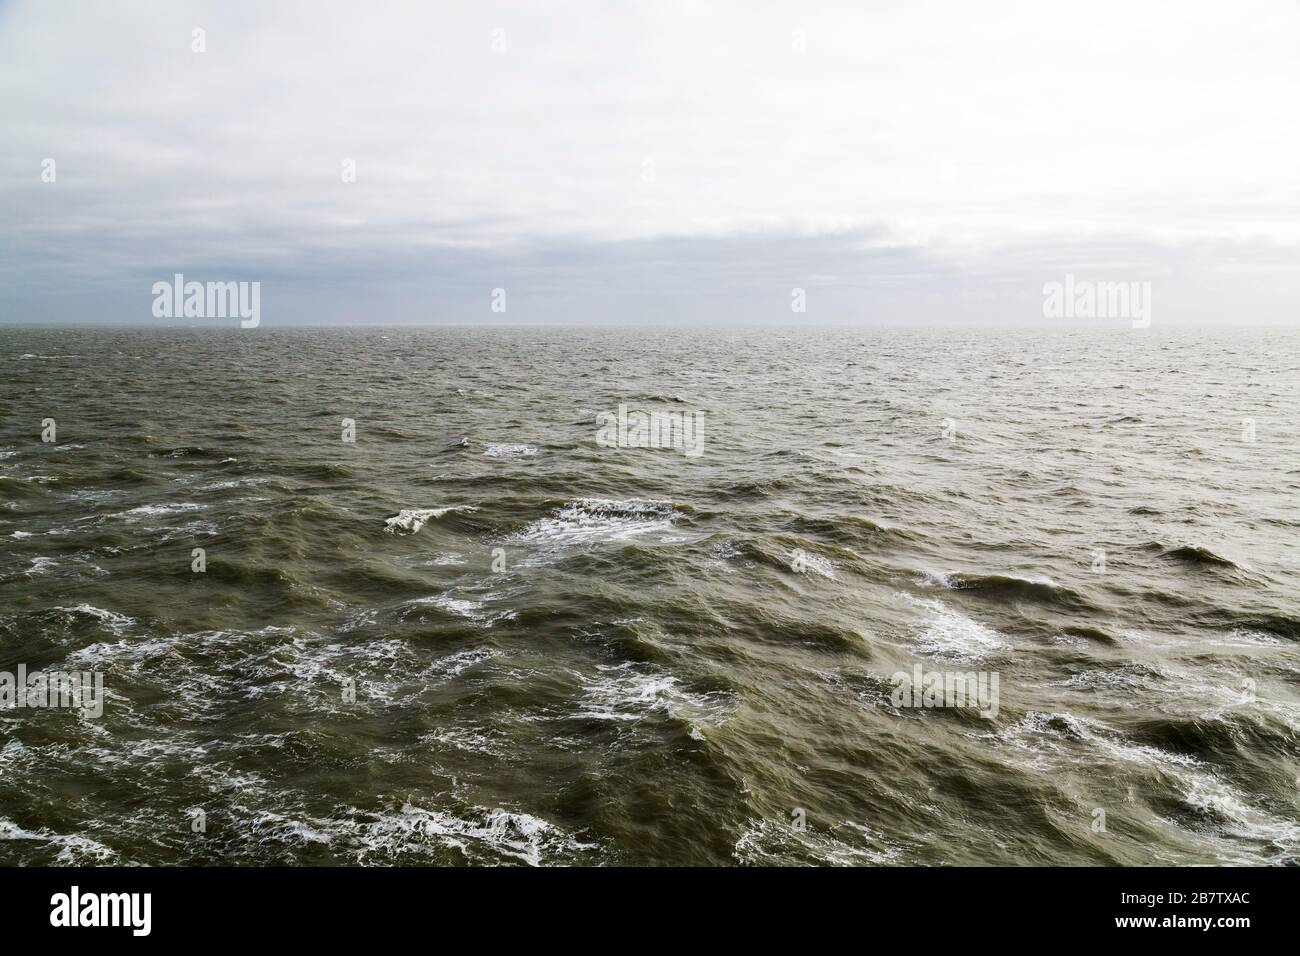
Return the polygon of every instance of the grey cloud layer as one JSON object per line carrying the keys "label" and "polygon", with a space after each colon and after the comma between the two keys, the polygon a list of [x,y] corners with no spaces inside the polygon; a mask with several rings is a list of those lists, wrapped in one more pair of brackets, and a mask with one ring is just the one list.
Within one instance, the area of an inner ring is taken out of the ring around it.
{"label": "grey cloud layer", "polygon": [[[809,288],[809,320],[1033,322],[1042,284],[1068,270],[1156,282],[1167,319],[1294,321],[1300,213],[1300,151],[1294,124],[1280,123],[1278,110],[1300,99],[1295,7],[1249,3],[1225,25],[1221,9],[1193,5],[1101,6],[1083,18],[1068,5],[1004,4],[981,14],[957,5],[865,13],[855,4],[450,4],[103,4],[11,2],[0,6],[0,106],[7,125],[0,156],[0,320],[148,321],[148,283],[180,271],[197,278],[262,280],[269,321],[486,321],[491,288],[510,290],[510,321],[777,321],[789,314],[790,288]],[[57,160],[58,183],[40,182],[42,158]],[[357,182],[340,182],[343,158],[356,159]],[[191,52],[193,28],[206,30],[207,52]],[[504,30],[505,52],[492,52],[493,29]]]}

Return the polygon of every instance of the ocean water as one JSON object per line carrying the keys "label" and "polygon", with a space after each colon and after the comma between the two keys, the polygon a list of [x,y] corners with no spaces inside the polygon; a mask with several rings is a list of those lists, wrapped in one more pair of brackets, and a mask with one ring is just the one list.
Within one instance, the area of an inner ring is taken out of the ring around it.
{"label": "ocean water", "polygon": [[[51,329],[0,328],[0,670],[97,671],[107,691],[102,717],[61,708],[0,709],[0,864],[1272,864],[1300,862],[1300,394],[1300,334],[1272,332],[1048,331],[802,331]],[[598,445],[596,417],[619,408],[703,413],[703,452]],[[896,673],[995,675],[997,707],[900,705]]]}

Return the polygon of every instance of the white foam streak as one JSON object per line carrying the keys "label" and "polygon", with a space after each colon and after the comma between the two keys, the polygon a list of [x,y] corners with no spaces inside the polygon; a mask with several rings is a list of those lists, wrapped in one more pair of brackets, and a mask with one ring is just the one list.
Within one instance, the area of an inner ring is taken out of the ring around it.
{"label": "white foam streak", "polygon": [[403,509],[396,515],[385,519],[385,531],[394,534],[413,534],[421,530],[429,520],[437,519],[453,511],[477,511],[474,506],[449,506],[441,508],[417,509]]}
{"label": "white foam streak", "polygon": [[645,499],[615,500],[611,499],[583,498],[568,503],[548,517],[536,521],[514,536],[513,540],[565,544],[593,541],[616,541],[669,530],[678,514],[670,502]]}

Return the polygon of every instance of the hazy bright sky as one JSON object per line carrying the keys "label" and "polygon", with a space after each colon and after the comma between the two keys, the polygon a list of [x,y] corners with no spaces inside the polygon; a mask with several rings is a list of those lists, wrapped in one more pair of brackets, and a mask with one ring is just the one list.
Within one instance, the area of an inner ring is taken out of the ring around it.
{"label": "hazy bright sky", "polygon": [[[188,279],[261,281],[263,327],[292,322],[824,322],[1044,324],[1042,285],[1065,277],[1152,282],[1154,326],[1222,321],[1300,323],[1300,5],[1286,2],[696,3],[94,2],[0,0],[0,321],[153,321],[151,283],[182,271]],[[790,313],[793,287],[807,288],[808,313]],[[489,311],[494,287],[508,290],[508,314]],[[56,160],[57,182],[41,182],[43,159]],[[355,159],[357,182],[341,182],[343,159]],[[193,29],[206,30],[206,53],[192,52]],[[493,52],[494,30],[504,31],[505,51]]]}

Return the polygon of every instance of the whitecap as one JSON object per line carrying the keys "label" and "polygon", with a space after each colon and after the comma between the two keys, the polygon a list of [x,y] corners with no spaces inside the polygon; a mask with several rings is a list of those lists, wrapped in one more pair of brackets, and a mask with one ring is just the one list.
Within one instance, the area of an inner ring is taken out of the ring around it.
{"label": "whitecap", "polygon": [[416,605],[431,605],[481,624],[490,625],[502,620],[507,620],[516,616],[516,611],[510,610],[494,613],[487,610],[483,602],[454,597],[449,593],[445,592],[440,594],[410,602]]}
{"label": "whitecap", "polygon": [[388,533],[397,534],[413,534],[419,531],[429,520],[439,518],[448,513],[455,511],[476,511],[475,506],[451,506],[442,508],[418,509],[403,509],[396,515],[385,519],[385,529]]}
{"label": "whitecap", "polygon": [[523,444],[493,444],[487,446],[484,452],[485,457],[501,458],[530,457],[538,454],[538,448]]}
{"label": "whitecap", "polygon": [[950,589],[956,589],[957,585],[956,581],[950,573],[936,571],[929,569],[922,569],[918,574],[918,583]]}
{"label": "whitecap", "polygon": [[1127,691],[1147,691],[1157,687],[1161,680],[1160,675],[1149,668],[1139,665],[1126,665],[1116,668],[1094,669],[1079,672],[1064,681],[1057,682],[1055,686],[1092,691],[1105,688],[1111,688]]}
{"label": "whitecap", "polygon": [[313,843],[327,845],[333,841],[329,833],[300,820],[296,820],[272,811],[264,811],[245,823],[250,834],[260,842],[270,839],[277,842],[304,845]]}
{"label": "whitecap", "polygon": [[1063,752],[1065,743],[1073,741],[1093,747],[1113,759],[1136,764],[1167,769],[1171,767],[1198,767],[1201,762],[1194,756],[1172,752],[1126,740],[1118,732],[1098,721],[1064,712],[1052,713],[1030,711],[1023,718],[999,732],[991,735],[1022,749]]}
{"label": "whitecap", "polygon": [[733,849],[733,857],[743,865],[778,865],[811,860],[824,865],[844,866],[855,865],[880,865],[896,862],[900,855],[899,849],[885,844],[883,835],[869,827],[852,821],[844,821],[826,831],[809,827],[804,830],[796,830],[789,820],[750,820]]}
{"label": "whitecap", "polygon": [[422,742],[441,744],[463,752],[491,756],[501,756],[500,751],[488,735],[480,731],[454,727],[421,737]]}
{"label": "whitecap", "polygon": [[462,616],[473,618],[479,616],[483,608],[482,603],[468,600],[454,598],[447,594],[443,594],[427,599],[422,599],[420,603],[429,603]]}
{"label": "whitecap", "polygon": [[821,556],[807,552],[801,549],[795,549],[792,553],[790,559],[791,570],[801,574],[811,572],[832,580],[836,577],[833,563]]}
{"label": "whitecap", "polygon": [[917,637],[917,647],[921,652],[936,656],[963,659],[978,659],[1008,646],[999,632],[962,614],[939,601],[914,598],[906,594],[899,594],[906,602],[932,611],[932,619],[926,624]]}
{"label": "whitecap", "polygon": [[624,540],[636,536],[669,530],[678,515],[670,502],[645,499],[615,500],[611,499],[581,498],[570,502],[553,512],[550,516],[533,522],[513,537],[514,541],[537,541],[551,543],[574,543],[591,540]]}
{"label": "whitecap", "polygon": [[223,490],[241,487],[262,484],[269,480],[265,478],[243,478],[216,482],[208,485],[199,487],[197,490],[202,491]]}
{"label": "whitecap", "polygon": [[62,864],[73,864],[90,860],[102,862],[116,856],[115,851],[86,837],[75,835],[66,835],[51,833],[47,830],[28,831],[5,819],[0,818],[0,840],[19,841],[38,841],[60,849],[55,861]]}
{"label": "whitecap", "polygon": [[172,638],[159,638],[131,641],[101,642],[80,648],[70,654],[66,661],[94,670],[103,669],[112,664],[135,664],[167,653],[175,648],[183,636],[179,635]]}
{"label": "whitecap", "polygon": [[1249,805],[1246,797],[1218,778],[1208,774],[1193,776],[1188,783],[1183,802],[1190,807],[1224,821],[1222,827],[1227,834],[1235,837],[1266,841],[1290,853],[1300,844],[1300,826],[1293,822],[1272,816]]}
{"label": "whitecap", "polygon": [[478,648],[473,648],[458,652],[436,661],[427,669],[426,673],[432,673],[445,678],[457,677],[466,670],[471,667],[499,656],[500,651]]}
{"label": "whitecap", "polygon": [[1275,647],[1284,646],[1285,642],[1269,634],[1263,632],[1240,628],[1235,628],[1227,633],[1223,639],[1206,641],[1208,646],[1225,647]]}
{"label": "whitecap", "polygon": [[207,506],[195,503],[173,503],[175,504],[151,505],[144,505],[110,516],[116,518],[121,518],[129,522],[134,522],[147,518],[201,510]]}
{"label": "whitecap", "polygon": [[577,717],[618,722],[636,722],[655,712],[660,712],[690,725],[694,738],[699,739],[698,727],[715,726],[724,723],[733,703],[729,696],[721,693],[692,693],[682,687],[676,677],[657,669],[649,669],[631,662],[618,665],[598,665],[594,675],[577,675],[583,686],[584,695],[578,703]]}
{"label": "whitecap", "polygon": [[136,623],[134,619],[126,615],[85,604],[70,607],[56,607],[55,610],[86,615],[95,618],[105,625],[116,634],[128,628]]}
{"label": "whitecap", "polygon": [[361,839],[363,848],[359,856],[362,861],[371,855],[410,852],[430,843],[434,847],[453,847],[473,860],[484,853],[512,858],[533,866],[541,865],[544,856],[568,856],[580,851],[594,849],[595,845],[580,842],[545,820],[527,813],[496,809],[473,808],[467,819],[439,810],[428,810],[406,803],[398,813],[381,815],[363,828]]}

